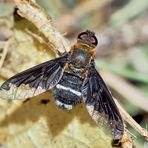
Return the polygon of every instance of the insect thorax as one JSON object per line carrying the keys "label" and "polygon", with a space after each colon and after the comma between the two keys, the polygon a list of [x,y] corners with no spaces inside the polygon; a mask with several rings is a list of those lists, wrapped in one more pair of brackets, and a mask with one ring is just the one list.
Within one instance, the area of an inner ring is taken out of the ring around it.
{"label": "insect thorax", "polygon": [[89,63],[92,56],[87,50],[88,49],[80,48],[74,48],[71,53],[69,64],[72,65],[73,69],[78,70],[82,69],[86,69],[87,68]]}

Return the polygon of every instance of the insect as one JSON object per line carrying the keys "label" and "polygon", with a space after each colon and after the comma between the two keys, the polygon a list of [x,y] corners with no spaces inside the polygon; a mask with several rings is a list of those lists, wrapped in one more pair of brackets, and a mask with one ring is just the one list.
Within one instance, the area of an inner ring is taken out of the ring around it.
{"label": "insect", "polygon": [[59,57],[55,59],[48,61],[36,66],[17,74],[6,81],[2,84],[0,88],[0,92],[1,96],[11,100],[16,99],[24,99],[38,95],[48,90],[52,89],[55,101],[58,107],[69,110],[82,101],[84,102],[88,111],[92,118],[97,124],[102,123],[107,125],[111,128],[114,141],[120,141],[122,137],[124,130],[123,122],[121,116],[117,107],[115,104],[111,94],[108,89],[103,80],[97,71],[95,67],[94,58],[94,49],[98,43],[97,39],[94,33],[87,30],[87,31],[80,33],[77,38],[77,43],[73,46],[69,52],[65,52]]}

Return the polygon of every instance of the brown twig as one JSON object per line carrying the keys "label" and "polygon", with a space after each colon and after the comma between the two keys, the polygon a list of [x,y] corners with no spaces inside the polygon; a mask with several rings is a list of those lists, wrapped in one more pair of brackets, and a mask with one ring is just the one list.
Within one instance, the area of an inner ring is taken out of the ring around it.
{"label": "brown twig", "polygon": [[[148,111],[147,105],[148,107],[148,102],[146,98],[135,88],[133,87],[127,82],[118,76],[115,75],[108,72],[103,72],[103,77],[110,86],[112,88],[117,91],[119,91],[117,92],[126,98],[124,99],[129,99],[127,100],[133,103],[133,104],[146,111]],[[148,140],[148,131],[143,128],[128,114],[118,102],[115,98],[116,105],[118,106],[118,107],[124,120],[131,126],[140,134],[147,140]]]}
{"label": "brown twig", "polygon": [[131,126],[140,134],[148,141],[148,131],[143,128],[129,115],[119,103],[116,99],[114,99],[116,104],[117,105],[119,110],[121,114],[123,119]]}
{"label": "brown twig", "polygon": [[39,30],[46,38],[51,48],[56,52],[59,50],[61,52],[68,51],[70,49],[70,45],[68,43],[64,38],[56,29],[53,25],[51,18],[47,15],[43,9],[32,0],[14,0],[18,9],[19,9],[19,14],[23,17],[24,17],[35,25]]}

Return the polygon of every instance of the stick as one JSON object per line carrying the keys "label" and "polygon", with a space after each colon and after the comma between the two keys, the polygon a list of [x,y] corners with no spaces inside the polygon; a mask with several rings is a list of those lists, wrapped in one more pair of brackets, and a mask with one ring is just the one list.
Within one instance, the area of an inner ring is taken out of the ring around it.
{"label": "stick", "polygon": [[32,0],[14,0],[18,9],[19,9],[18,13],[23,17],[24,17],[28,20],[33,23],[46,38],[48,43],[53,50],[55,50],[55,51],[57,54],[59,50],[62,53],[66,51],[69,51],[70,47],[69,43],[65,39],[56,29],[53,25],[52,20],[39,5],[38,5]]}
{"label": "stick", "polygon": [[114,98],[116,105],[117,105],[123,119],[128,123],[129,123],[129,125],[133,127],[138,133],[142,135],[145,139],[146,140],[148,141],[148,131],[143,128],[129,115],[119,103],[116,98],[115,100]]}

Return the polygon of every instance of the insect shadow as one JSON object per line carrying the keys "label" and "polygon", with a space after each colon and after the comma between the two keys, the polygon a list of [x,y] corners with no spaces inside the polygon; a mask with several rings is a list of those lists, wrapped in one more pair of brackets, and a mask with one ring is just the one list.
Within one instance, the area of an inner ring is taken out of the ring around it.
{"label": "insect shadow", "polygon": [[[72,121],[74,117],[77,117],[79,121],[83,124],[84,123],[88,123],[92,126],[96,126],[94,122],[92,120],[87,111],[82,103],[71,110],[69,110],[69,111],[58,108],[55,103],[51,92],[46,92],[38,96],[32,98],[27,101],[25,101],[20,105],[22,106],[17,107],[17,109],[8,115],[6,117],[0,124],[0,127],[9,127],[9,125],[14,124],[23,125],[27,124],[28,121],[31,121],[33,123],[37,122],[41,117],[45,117],[46,118],[49,129],[53,137],[56,136],[62,132],[62,130],[66,128],[68,124]],[[10,107],[13,106],[13,102],[10,102]],[[45,98],[49,98],[50,99],[45,99]]]}

